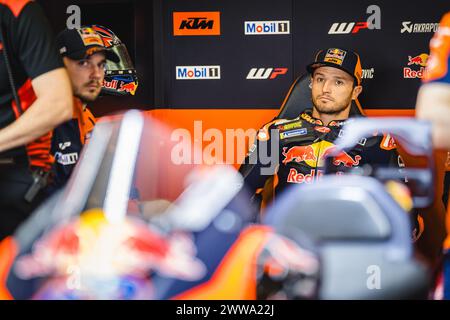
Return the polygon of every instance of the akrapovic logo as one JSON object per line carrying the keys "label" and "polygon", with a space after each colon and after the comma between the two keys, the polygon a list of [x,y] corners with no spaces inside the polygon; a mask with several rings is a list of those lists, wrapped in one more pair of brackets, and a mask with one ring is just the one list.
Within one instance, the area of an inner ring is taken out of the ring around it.
{"label": "akrapovic logo", "polygon": [[402,33],[433,33],[437,31],[439,26],[439,23],[414,23],[410,21],[403,21],[402,23],[402,27],[400,31]]}
{"label": "akrapovic logo", "polygon": [[362,69],[362,74],[361,78],[364,79],[373,79],[375,74],[375,70],[374,68],[370,68],[368,69]]}
{"label": "akrapovic logo", "polygon": [[175,36],[201,36],[220,35],[220,12],[173,12],[173,27]]}
{"label": "akrapovic logo", "polygon": [[176,80],[201,80],[216,79],[220,79],[220,66],[176,66]]}
{"label": "akrapovic logo", "polygon": [[288,69],[289,68],[252,68],[247,75],[246,79],[255,80],[259,80],[274,79],[278,77],[279,75],[283,75],[287,73]]}
{"label": "akrapovic logo", "polygon": [[262,35],[285,34],[290,34],[290,21],[247,21],[244,23],[245,35]]}

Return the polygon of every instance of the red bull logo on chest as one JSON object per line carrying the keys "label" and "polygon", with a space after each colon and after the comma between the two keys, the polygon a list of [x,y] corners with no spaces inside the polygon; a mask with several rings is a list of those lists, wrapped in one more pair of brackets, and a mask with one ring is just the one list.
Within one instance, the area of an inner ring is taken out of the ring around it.
{"label": "red bull logo on chest", "polygon": [[[333,143],[326,141],[321,141],[311,145],[303,146],[294,146],[290,148],[286,147],[283,148],[282,154],[284,158],[281,162],[285,165],[291,162],[299,163],[304,162],[311,167],[323,167],[325,158],[334,152],[335,146]],[[337,166],[342,165],[349,168],[359,165],[361,158],[360,154],[353,156],[343,150],[341,153],[333,157],[333,164]]]}

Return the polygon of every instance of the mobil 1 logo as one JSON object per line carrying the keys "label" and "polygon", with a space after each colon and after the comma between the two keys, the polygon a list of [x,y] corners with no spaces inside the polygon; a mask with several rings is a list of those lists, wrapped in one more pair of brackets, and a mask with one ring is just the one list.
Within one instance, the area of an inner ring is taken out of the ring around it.
{"label": "mobil 1 logo", "polygon": [[214,66],[176,66],[176,80],[204,80],[221,79],[220,69],[221,71],[219,64]]}
{"label": "mobil 1 logo", "polygon": [[244,21],[244,31],[245,35],[269,35],[286,34],[290,34],[290,21],[287,20],[283,21]]}

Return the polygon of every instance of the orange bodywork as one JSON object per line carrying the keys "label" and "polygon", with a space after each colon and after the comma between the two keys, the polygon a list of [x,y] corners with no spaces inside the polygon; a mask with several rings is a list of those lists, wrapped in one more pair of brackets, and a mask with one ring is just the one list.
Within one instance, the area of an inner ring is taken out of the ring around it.
{"label": "orange bodywork", "polygon": [[229,250],[212,276],[210,280],[179,295],[174,297],[174,299],[193,300],[249,300],[256,299],[256,260],[263,247],[270,235],[272,228],[265,226],[252,226],[243,231],[237,240]]}
{"label": "orange bodywork", "polygon": [[18,248],[16,243],[12,237],[7,237],[0,242],[0,300],[12,300],[13,298],[6,286],[7,278],[13,263],[18,251]]}

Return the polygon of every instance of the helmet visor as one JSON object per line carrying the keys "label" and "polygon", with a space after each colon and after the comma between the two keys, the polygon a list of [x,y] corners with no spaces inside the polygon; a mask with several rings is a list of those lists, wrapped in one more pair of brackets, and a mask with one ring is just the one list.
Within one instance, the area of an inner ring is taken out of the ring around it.
{"label": "helmet visor", "polygon": [[120,61],[116,63],[112,61],[108,60],[107,59],[106,66],[106,71],[110,71],[125,70],[134,69],[134,68],[133,64],[126,47],[124,44],[120,44],[114,46],[110,48],[120,59]]}

